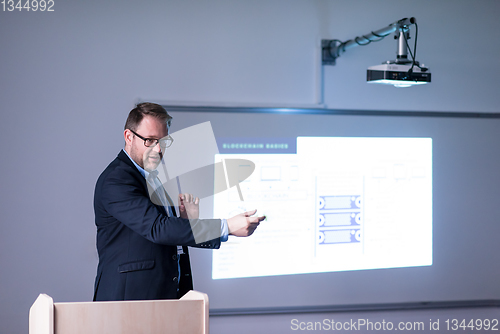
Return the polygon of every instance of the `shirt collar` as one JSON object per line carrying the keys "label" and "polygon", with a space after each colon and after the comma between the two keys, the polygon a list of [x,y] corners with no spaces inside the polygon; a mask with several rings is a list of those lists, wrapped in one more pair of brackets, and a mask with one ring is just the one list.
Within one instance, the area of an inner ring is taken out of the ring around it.
{"label": "shirt collar", "polygon": [[[147,171],[141,167],[133,160],[125,149],[122,149],[128,157],[130,159],[141,174],[146,180],[148,179],[150,172]],[[155,170],[156,171],[152,171],[151,173],[155,172],[156,174],[159,173]]]}

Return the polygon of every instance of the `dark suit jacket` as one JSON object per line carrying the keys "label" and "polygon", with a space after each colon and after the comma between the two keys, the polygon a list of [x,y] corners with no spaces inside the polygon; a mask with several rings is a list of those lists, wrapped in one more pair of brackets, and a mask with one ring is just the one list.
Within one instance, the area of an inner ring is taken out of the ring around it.
{"label": "dark suit jacket", "polygon": [[[220,229],[220,220],[216,219],[191,221],[176,217],[168,217],[162,207],[154,205],[149,196],[146,181],[126,154],[122,150],[116,159],[106,168],[97,181],[94,198],[95,222],[97,229],[97,246],[99,261],[94,289],[94,301],[124,300],[171,299],[180,297],[193,288],[187,247],[220,248],[220,237],[201,244],[196,244],[192,230]],[[177,245],[182,245],[185,255],[180,256],[181,277],[179,277],[177,255]]]}

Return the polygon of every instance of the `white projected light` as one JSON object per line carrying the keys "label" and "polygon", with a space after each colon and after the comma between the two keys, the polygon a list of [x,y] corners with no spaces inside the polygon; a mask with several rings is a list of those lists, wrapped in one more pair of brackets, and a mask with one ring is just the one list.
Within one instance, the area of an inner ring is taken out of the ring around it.
{"label": "white projected light", "polygon": [[296,142],[296,152],[244,154],[236,150],[231,155],[224,151],[216,156],[216,162],[226,158],[252,160],[255,164],[255,172],[239,185],[245,201],[241,201],[237,190],[233,189],[214,195],[214,217],[231,217],[238,213],[256,208],[267,217],[251,238],[238,238],[230,237],[227,243],[213,254],[212,279],[219,279],[341,271],[421,266],[432,265],[432,138],[389,138],[297,137]]}

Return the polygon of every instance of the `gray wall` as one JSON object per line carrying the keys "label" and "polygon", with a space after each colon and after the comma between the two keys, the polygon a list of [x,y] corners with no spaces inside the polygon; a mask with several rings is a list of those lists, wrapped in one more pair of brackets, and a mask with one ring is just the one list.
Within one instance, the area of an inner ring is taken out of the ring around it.
{"label": "gray wall", "polygon": [[[28,326],[28,309],[39,293],[47,293],[57,302],[90,300],[97,261],[92,207],[93,189],[97,177],[123,146],[122,131],[127,113],[138,99],[158,101],[183,101],[189,104],[242,105],[313,106],[322,101],[320,90],[319,42],[321,38],[348,39],[382,27],[400,18],[415,15],[419,23],[418,59],[430,67],[433,77],[432,85],[405,89],[367,85],[364,81],[367,67],[395,57],[395,42],[390,38],[372,45],[348,50],[335,67],[324,68],[324,104],[330,108],[417,111],[454,111],[497,112],[500,99],[497,82],[500,72],[497,18],[500,2],[492,0],[472,1],[443,0],[377,1],[364,0],[270,1],[84,1],[55,1],[54,12],[0,12],[0,95],[1,107],[0,136],[2,145],[0,223],[0,333],[26,333]],[[231,331],[234,320],[218,317],[213,320],[214,332]],[[257,322],[264,323],[267,317],[257,317]]]}
{"label": "gray wall", "polygon": [[[492,319],[500,319],[500,312],[498,308],[459,308],[455,309],[415,310],[368,311],[352,312],[285,314],[261,315],[218,316],[210,318],[210,327],[211,333],[234,333],[243,334],[266,333],[306,333],[310,332],[351,333],[389,333],[402,330],[409,333],[450,333],[454,332],[471,333],[492,333]],[[471,327],[464,329],[459,326],[462,319],[467,319],[465,324],[468,325],[471,319],[481,319]],[[489,330],[484,329],[486,324],[489,324]],[[313,326],[313,330],[308,330],[308,326]],[[459,320],[457,324],[453,319]]]}

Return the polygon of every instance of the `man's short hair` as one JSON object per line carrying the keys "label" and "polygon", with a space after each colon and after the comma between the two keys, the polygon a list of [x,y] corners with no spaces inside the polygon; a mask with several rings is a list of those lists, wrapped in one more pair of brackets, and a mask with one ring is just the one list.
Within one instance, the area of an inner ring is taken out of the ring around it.
{"label": "man's short hair", "polygon": [[168,128],[170,127],[172,118],[162,106],[157,104],[148,102],[137,104],[135,108],[131,110],[126,121],[124,129],[129,129],[135,132],[145,115],[152,116],[166,123]]}

